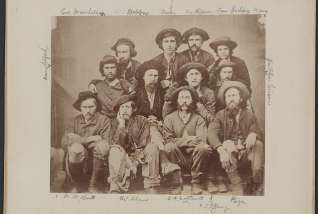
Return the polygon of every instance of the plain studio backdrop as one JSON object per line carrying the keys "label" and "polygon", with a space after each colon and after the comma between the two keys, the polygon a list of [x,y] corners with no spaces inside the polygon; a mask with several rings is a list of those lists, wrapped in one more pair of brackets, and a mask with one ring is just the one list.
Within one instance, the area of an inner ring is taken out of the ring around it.
{"label": "plain studio backdrop", "polygon": [[[93,17],[70,17],[64,16],[55,18],[52,33],[52,130],[52,140],[51,145],[59,146],[61,138],[68,121],[78,113],[72,106],[80,91],[87,90],[89,82],[93,79],[100,79],[102,78],[99,72],[99,62],[105,54],[114,54],[110,47],[120,38],[125,37],[130,39],[135,43],[136,47],[137,55],[135,59],[141,62],[151,59],[162,52],[155,42],[155,38],[158,32],[165,28],[174,28],[182,33],[192,27],[197,27],[206,30],[210,36],[210,39],[204,43],[202,49],[206,50],[211,53],[216,57],[213,51],[208,44],[217,37],[224,36],[228,36],[238,43],[238,47],[234,51],[234,55],[243,59],[247,65],[251,79],[252,93],[252,103],[261,127],[264,132],[265,122],[265,33],[263,27],[259,22],[259,16],[255,15],[205,15],[199,16],[115,16]],[[179,47],[178,52],[179,52],[189,47],[185,43]]]}

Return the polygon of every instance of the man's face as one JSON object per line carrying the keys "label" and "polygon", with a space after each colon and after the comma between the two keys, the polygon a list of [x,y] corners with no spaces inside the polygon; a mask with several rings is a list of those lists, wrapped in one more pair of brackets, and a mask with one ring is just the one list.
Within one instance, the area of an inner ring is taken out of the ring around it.
{"label": "man's face", "polygon": [[129,61],[131,56],[130,55],[130,47],[127,45],[123,44],[116,46],[116,54],[119,60],[119,63],[124,63]]}
{"label": "man's face", "polygon": [[195,52],[199,50],[201,47],[203,43],[203,40],[201,36],[199,35],[191,35],[190,37],[189,35],[188,41],[188,45],[191,51]]}
{"label": "man's face", "polygon": [[153,86],[158,83],[159,75],[157,70],[153,69],[150,69],[146,71],[143,77],[143,79],[146,87],[147,86]]}
{"label": "man's face", "polygon": [[95,98],[89,98],[83,101],[82,102],[80,107],[82,115],[84,116],[85,120],[89,121],[94,115],[96,112],[97,107]]}
{"label": "man's face", "polygon": [[220,71],[219,76],[220,74],[220,80],[222,81],[227,80],[231,80],[233,76],[233,68],[231,67],[223,67]]}
{"label": "man's face", "polygon": [[134,109],[133,107],[134,103],[133,101],[128,101],[130,102],[127,102],[121,105],[119,109],[119,113],[124,120],[129,120],[133,113]]}
{"label": "man's face", "polygon": [[227,59],[230,55],[230,50],[228,46],[223,45],[219,45],[218,47],[217,45],[217,55],[222,59]]}
{"label": "man's face", "polygon": [[170,54],[175,53],[175,52],[177,49],[177,42],[175,37],[173,36],[169,36],[162,39],[162,47],[164,52],[168,54]]}
{"label": "man's face", "polygon": [[242,101],[242,99],[240,95],[240,91],[236,88],[229,88],[225,93],[225,100],[227,108],[230,109],[238,108],[239,105]]}
{"label": "man's face", "polygon": [[103,69],[104,74],[106,79],[110,81],[114,80],[116,78],[117,72],[117,68],[115,63],[111,63],[109,64],[104,64]]}
{"label": "man's face", "polygon": [[191,106],[193,99],[192,101],[192,97],[190,91],[186,90],[181,90],[178,95],[177,104],[178,102],[178,108],[183,111],[188,111],[189,109],[190,104]]}
{"label": "man's face", "polygon": [[186,82],[190,85],[189,86],[196,88],[200,85],[202,80],[202,76],[201,72],[196,69],[192,69],[188,71],[185,78]]}

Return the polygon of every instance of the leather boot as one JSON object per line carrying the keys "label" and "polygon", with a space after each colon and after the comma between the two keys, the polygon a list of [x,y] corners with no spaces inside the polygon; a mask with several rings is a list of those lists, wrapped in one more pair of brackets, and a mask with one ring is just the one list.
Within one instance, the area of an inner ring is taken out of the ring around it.
{"label": "leather boot", "polygon": [[235,194],[239,195],[243,195],[244,191],[243,193],[243,187],[241,179],[237,171],[238,170],[235,170],[231,172],[228,172],[228,176],[231,183],[230,186],[230,190]]}
{"label": "leather boot", "polygon": [[69,163],[69,171],[71,175],[72,179],[72,180],[70,183],[71,186],[70,191],[71,193],[75,193],[82,192],[84,183],[83,180],[85,179],[85,175],[83,171],[83,163]]}
{"label": "leather boot", "polygon": [[94,158],[93,161],[93,167],[91,177],[89,182],[88,191],[90,193],[98,193],[99,191],[97,187],[97,183],[98,179],[100,176],[102,172],[104,165],[104,161],[96,158]]}
{"label": "leather boot", "polygon": [[217,179],[217,184],[218,192],[223,193],[224,193],[228,192],[228,188],[226,184],[225,185],[225,180],[223,176],[218,176]]}

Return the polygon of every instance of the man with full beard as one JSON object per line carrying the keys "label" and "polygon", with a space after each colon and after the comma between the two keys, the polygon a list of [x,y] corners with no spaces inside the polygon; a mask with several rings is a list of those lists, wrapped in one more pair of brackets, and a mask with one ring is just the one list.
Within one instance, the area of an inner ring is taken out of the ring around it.
{"label": "man with full beard", "polygon": [[246,99],[248,99],[250,95],[249,91],[243,83],[236,81],[225,81],[220,88],[218,94],[218,99],[227,106],[226,108],[218,112],[214,121],[208,126],[208,142],[217,153],[213,153],[219,157],[220,162],[214,166],[216,171],[223,168],[226,172],[231,182],[231,187],[232,191],[243,191],[243,182],[248,184],[244,190],[246,194],[262,194],[263,164],[264,153],[263,136],[258,124],[256,116],[246,108]]}
{"label": "man with full beard", "polygon": [[135,49],[135,45],[130,39],[126,38],[120,38],[112,47],[111,49],[115,52],[115,55],[118,61],[118,67],[119,77],[128,81],[132,84],[134,84],[135,79],[134,78],[135,73],[140,64],[137,60],[133,59],[137,54],[136,50]]}
{"label": "man with full beard", "polygon": [[196,62],[200,63],[204,65],[208,68],[210,66],[215,62],[214,58],[211,54],[206,51],[201,49],[203,43],[209,39],[209,36],[207,32],[202,29],[194,27],[186,31],[182,36],[183,43],[188,44],[189,49],[186,50],[181,53],[182,54],[187,58],[187,62]]}
{"label": "man with full beard", "polygon": [[[201,194],[203,189],[202,185],[207,171],[210,155],[212,151],[207,143],[207,129],[205,121],[201,116],[194,111],[199,98],[195,90],[188,86],[183,86],[177,89],[176,89],[172,97],[172,103],[174,107],[174,111],[165,117],[164,122],[164,135],[166,143],[165,146],[165,150],[171,162],[179,164],[183,174],[191,173],[192,194]],[[170,184],[176,186],[182,186],[182,179],[180,174],[178,179],[176,175]]]}

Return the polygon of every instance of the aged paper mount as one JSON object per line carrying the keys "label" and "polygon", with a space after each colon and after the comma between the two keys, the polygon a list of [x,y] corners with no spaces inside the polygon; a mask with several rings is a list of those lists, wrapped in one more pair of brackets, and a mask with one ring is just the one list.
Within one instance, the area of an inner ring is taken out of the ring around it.
{"label": "aged paper mount", "polygon": [[[286,52],[273,47],[279,45],[280,35],[274,22],[279,18],[278,11],[269,3],[250,7],[246,4],[216,7],[212,9],[201,9],[212,7],[187,7],[196,9],[181,9],[180,2],[169,1],[165,9],[155,10],[147,10],[143,7],[136,7],[105,10],[99,5],[93,7],[55,6],[54,11],[50,10],[49,15],[42,15],[46,21],[41,26],[40,32],[34,32],[41,40],[31,43],[37,46],[26,46],[34,56],[24,56],[31,60],[30,69],[32,73],[26,80],[35,81],[36,83],[29,92],[40,93],[39,96],[47,109],[39,112],[30,110],[29,116],[49,117],[40,121],[41,125],[45,121],[49,124],[51,65],[49,37],[44,39],[42,35],[49,36],[51,16],[140,16],[163,15],[241,15],[260,14],[260,23],[266,19],[266,68],[266,84],[265,95],[267,140],[285,145],[281,146],[270,145],[266,149],[266,177],[267,185],[265,191],[265,196],[259,197],[229,196],[175,196],[159,195],[155,196],[145,195],[118,195],[49,193],[47,168],[49,164],[48,155],[49,137],[49,125],[43,125],[39,139],[26,136],[34,150],[26,149],[25,151],[37,153],[43,152],[43,155],[36,155],[32,158],[23,155],[14,162],[10,163],[14,158],[13,154],[17,152],[24,153],[17,146],[19,141],[18,137],[13,137],[12,126],[22,119],[17,116],[13,116],[14,110],[8,110],[9,117],[12,122],[7,121],[7,131],[6,154],[6,183],[6,209],[7,213],[17,213],[21,211],[37,213],[84,213],[88,212],[99,213],[109,212],[120,213],[160,213],[164,212],[173,213],[253,213],[257,212],[262,213],[311,213],[313,204],[313,185],[313,155],[310,151],[313,147],[313,136],[312,106],[305,109],[295,106],[289,110],[297,110],[301,112],[295,115],[295,120],[309,124],[307,128],[300,130],[297,140],[304,139],[304,147],[293,146],[291,150],[296,153],[298,149],[298,161],[292,160],[290,155],[283,155],[287,151],[283,150],[288,143],[283,141],[283,136],[277,137],[279,133],[285,134],[290,132],[272,130],[279,114],[286,109],[282,102],[287,94],[286,88],[297,79],[302,80],[298,87],[295,96],[302,97],[304,92],[308,91],[308,99],[299,98],[309,106],[313,104],[313,83],[311,79],[313,75],[313,52],[311,46],[304,42],[305,47],[295,46],[305,59],[298,57],[299,63],[287,59]],[[7,78],[8,93],[15,93],[13,81],[20,73],[21,67],[12,65],[14,57],[21,63],[25,63],[25,59],[21,59],[12,43],[17,39],[13,37],[8,41],[12,49],[8,51],[8,68],[12,68]],[[307,166],[300,171],[304,174],[302,180],[296,179],[286,180],[286,176],[279,174],[280,169],[274,166],[279,162],[283,162],[289,170],[297,171],[297,167]],[[21,182],[22,176],[28,176],[28,172],[21,169],[26,167],[24,161],[28,161],[41,169],[44,173],[32,170],[35,183],[28,178]],[[313,32],[313,26],[299,27],[304,34],[309,34],[308,40],[312,39],[310,44],[314,47]],[[18,12],[21,8],[15,2],[8,6],[12,21],[19,16],[13,13],[15,7]],[[309,72],[305,77],[299,77],[297,70],[301,66]],[[290,182],[294,189],[290,190],[296,199],[292,199],[284,182]],[[306,0],[304,8],[299,9],[305,17],[305,8],[310,8],[312,2]],[[7,103],[7,107],[12,107],[17,102],[15,98],[10,98]],[[35,135],[40,132],[37,125],[36,130],[28,128],[30,135]],[[18,127],[18,135],[23,136],[23,126]],[[9,31],[9,36],[18,28],[14,25]],[[29,34],[27,38],[33,41],[32,34]],[[38,164],[42,157],[45,163]],[[296,104],[293,99],[288,104]],[[291,131],[295,131],[296,127],[290,127]],[[298,31],[292,31],[285,34],[294,33]],[[306,21],[311,24],[309,17]],[[286,122],[285,129],[289,129]],[[292,140],[288,136],[284,139]],[[38,143],[40,139],[46,141]],[[48,151],[41,151],[46,147]],[[289,160],[282,160],[285,156]],[[15,110],[22,112],[21,108]],[[22,79],[25,74],[20,74]],[[42,29],[45,25],[48,29]],[[310,47],[310,53],[306,54]],[[289,66],[283,66],[290,62]],[[291,68],[288,72],[285,68]],[[25,83],[18,86],[23,87]],[[289,166],[290,163],[296,167]],[[285,15],[290,17],[290,13]],[[290,71],[290,76],[286,76]],[[303,84],[306,80],[308,84]],[[22,202],[23,198],[27,201]]]}

